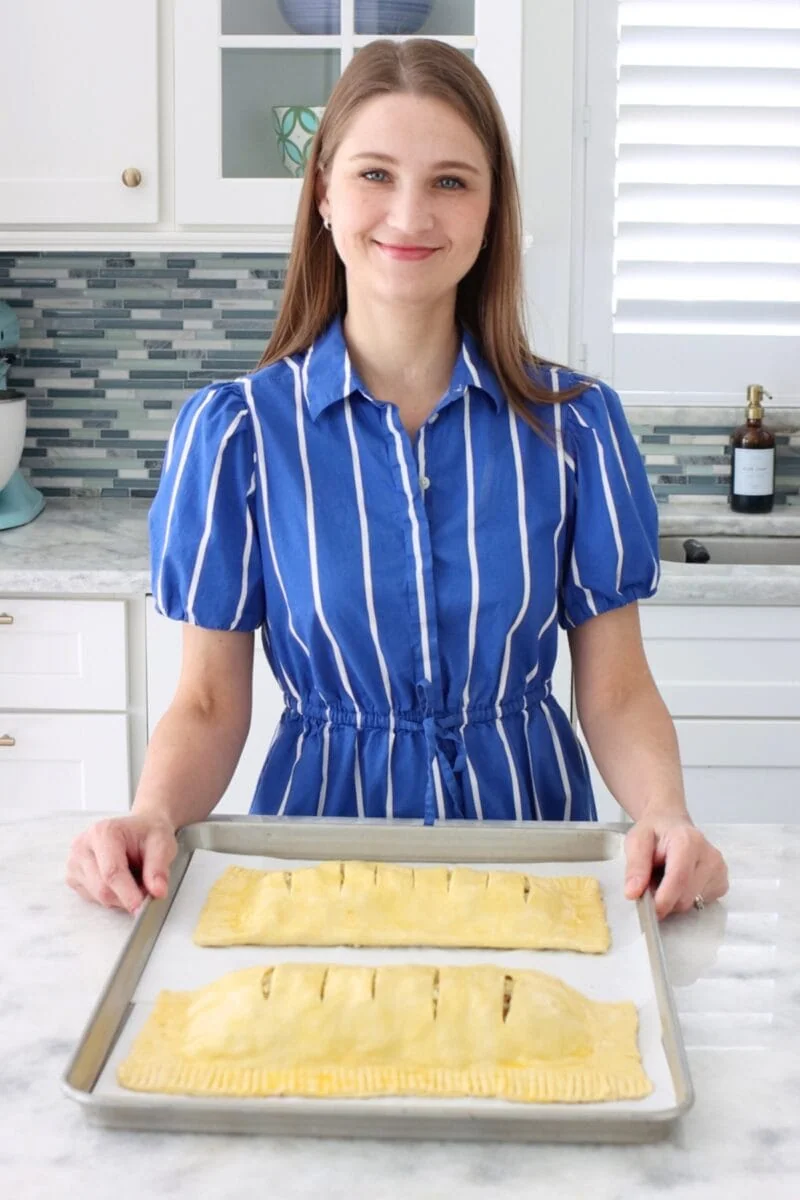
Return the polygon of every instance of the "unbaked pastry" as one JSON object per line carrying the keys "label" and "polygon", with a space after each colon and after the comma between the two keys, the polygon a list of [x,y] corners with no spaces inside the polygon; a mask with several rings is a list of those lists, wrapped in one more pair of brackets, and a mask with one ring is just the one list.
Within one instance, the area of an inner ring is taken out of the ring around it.
{"label": "unbaked pastry", "polygon": [[547,949],[605,953],[611,944],[599,881],[591,876],[543,877],[510,870],[480,870],[464,867],[410,867],[387,863],[331,860],[312,867],[289,870],[266,870],[230,865],[212,886],[193,935],[195,943],[206,946],[277,945],[416,946]]}
{"label": "unbaked pastry", "polygon": [[118,1073],[119,1084],[132,1090],[211,1096],[262,1096],[359,1097],[389,1095],[493,1097],[525,1102],[589,1102],[643,1097],[652,1091],[637,1046],[638,1015],[633,1002],[596,1002],[542,971],[488,965],[468,966],[392,965],[379,967],[296,962],[239,969],[194,992],[163,991]]}

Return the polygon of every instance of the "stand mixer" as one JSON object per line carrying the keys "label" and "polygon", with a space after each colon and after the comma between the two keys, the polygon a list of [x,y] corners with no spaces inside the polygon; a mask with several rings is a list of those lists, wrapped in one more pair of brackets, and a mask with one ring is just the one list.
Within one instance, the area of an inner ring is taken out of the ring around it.
{"label": "stand mixer", "polygon": [[17,360],[11,350],[19,344],[19,322],[10,306],[0,300],[0,530],[17,527],[34,519],[43,509],[45,500],[41,493],[29,484],[20,471],[19,464],[24,446],[26,427],[27,407],[25,393],[7,386],[8,365]]}

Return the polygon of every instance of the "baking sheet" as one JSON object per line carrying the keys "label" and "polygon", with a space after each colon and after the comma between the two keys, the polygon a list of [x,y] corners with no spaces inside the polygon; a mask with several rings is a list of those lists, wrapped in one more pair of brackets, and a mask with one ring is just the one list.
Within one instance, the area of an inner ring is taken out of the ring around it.
{"label": "baking sheet", "polygon": [[[511,870],[539,876],[594,875],[601,883],[611,936],[611,948],[604,956],[577,952],[419,947],[321,947],[263,946],[203,947],[194,945],[191,937],[211,886],[229,865],[282,870],[316,865],[319,860],[232,854],[196,849],[132,998],[132,1010],[93,1090],[95,1095],[131,1098],[136,1094],[116,1084],[116,1066],[125,1058],[162,989],[189,990],[208,984],[224,974],[248,966],[300,961],[379,965],[393,963],[486,964],[546,971],[594,1000],[632,1000],[639,1012],[639,1045],[645,1071],[654,1085],[653,1093],[642,1099],[580,1104],[581,1112],[667,1110],[677,1105],[676,1093],[662,1041],[662,1030],[650,960],[636,904],[624,897],[625,856],[599,861],[474,863],[402,861],[404,865],[418,867],[467,865],[472,869]],[[473,1108],[476,1098],[401,1097],[417,1106],[452,1106],[453,1110]],[[396,1106],[398,1097],[369,1097],[369,1104],[378,1107]],[[558,1113],[575,1106],[535,1104],[537,1113]],[[519,1110],[520,1104],[499,1099],[491,1101],[493,1108]],[[279,1104],[282,1097],[258,1099]]]}

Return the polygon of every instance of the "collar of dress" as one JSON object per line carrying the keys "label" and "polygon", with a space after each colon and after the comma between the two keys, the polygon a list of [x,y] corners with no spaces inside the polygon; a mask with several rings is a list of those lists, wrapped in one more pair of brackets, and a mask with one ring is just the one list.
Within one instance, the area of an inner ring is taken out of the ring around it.
{"label": "collar of dress", "polygon": [[[310,416],[315,421],[324,410],[356,392],[374,403],[378,403],[361,381],[350,359],[343,333],[341,317],[338,313],[302,356],[301,364],[304,395]],[[454,365],[448,389],[437,406],[437,410],[463,395],[468,386],[472,392],[479,390],[492,400],[497,411],[506,405],[506,400],[496,375],[484,357],[474,336],[462,324],[460,349]]]}

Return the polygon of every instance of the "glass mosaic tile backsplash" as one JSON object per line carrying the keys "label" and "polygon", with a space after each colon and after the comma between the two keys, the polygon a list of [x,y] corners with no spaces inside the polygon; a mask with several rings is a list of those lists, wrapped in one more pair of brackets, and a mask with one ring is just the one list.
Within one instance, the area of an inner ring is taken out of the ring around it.
{"label": "glass mosaic tile backsplash", "polygon": [[[192,391],[215,379],[234,377],[255,367],[271,332],[284,285],[285,255],[227,253],[190,255],[175,253],[5,253],[0,250],[0,297],[13,307],[22,327],[16,362],[9,368],[9,384],[28,396],[28,431],[21,465],[33,484],[48,496],[150,497],[155,493],[167,439],[177,410]],[[628,414],[657,497],[671,502],[725,499],[730,465],[728,442],[731,427],[742,421],[745,389],[740,409],[628,409]],[[778,439],[776,503],[800,503],[800,412],[768,410]]]}

